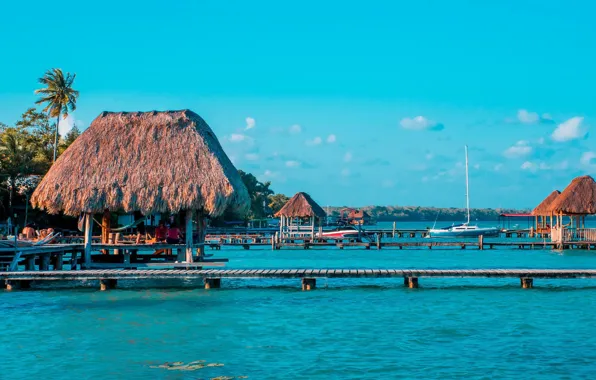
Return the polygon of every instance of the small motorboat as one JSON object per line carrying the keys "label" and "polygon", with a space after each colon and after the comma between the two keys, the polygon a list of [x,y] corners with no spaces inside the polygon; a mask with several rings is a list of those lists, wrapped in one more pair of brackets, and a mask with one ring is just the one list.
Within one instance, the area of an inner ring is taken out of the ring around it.
{"label": "small motorboat", "polygon": [[367,236],[367,233],[364,231],[360,231],[354,227],[350,226],[341,226],[331,230],[325,231],[316,234],[316,238],[339,239],[359,238],[360,237]]}

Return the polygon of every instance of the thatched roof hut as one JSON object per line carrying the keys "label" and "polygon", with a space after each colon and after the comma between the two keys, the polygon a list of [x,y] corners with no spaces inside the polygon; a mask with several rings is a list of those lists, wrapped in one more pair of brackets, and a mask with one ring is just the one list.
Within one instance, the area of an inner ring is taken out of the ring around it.
{"label": "thatched roof hut", "polygon": [[66,214],[75,216],[81,213],[99,213],[105,210],[130,212],[139,211],[146,215],[161,212],[177,213],[182,210],[196,210],[204,215],[219,216],[228,208],[244,213],[250,204],[248,193],[236,169],[223,150],[212,130],[200,116],[189,110],[182,111],[113,113],[104,111],[59,158],[51,168],[30,199],[33,206],[55,214],[62,211]]}
{"label": "thatched roof hut", "polygon": [[549,208],[554,214],[565,215],[581,215],[596,214],[596,183],[592,177],[587,175],[575,178],[551,204]]}
{"label": "thatched roof hut", "polygon": [[291,218],[298,217],[313,217],[322,218],[326,217],[325,211],[311,198],[309,194],[303,192],[299,192],[292,197],[274,216],[278,217],[282,216]]}
{"label": "thatched roof hut", "polygon": [[535,208],[533,210],[531,214],[535,216],[546,216],[551,215],[551,211],[550,207],[552,203],[556,200],[561,193],[560,191],[556,190],[551,193]]}

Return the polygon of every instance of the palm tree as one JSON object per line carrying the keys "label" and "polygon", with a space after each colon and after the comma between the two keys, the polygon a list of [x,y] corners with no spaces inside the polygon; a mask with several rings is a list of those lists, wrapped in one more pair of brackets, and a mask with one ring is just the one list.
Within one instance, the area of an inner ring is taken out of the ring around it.
{"label": "palm tree", "polygon": [[47,87],[41,89],[35,90],[35,94],[40,94],[43,96],[35,102],[38,104],[47,104],[43,111],[48,113],[50,117],[56,117],[56,121],[53,152],[53,162],[55,162],[57,153],[58,141],[58,127],[61,115],[65,118],[68,114],[76,109],[76,103],[79,92],[73,89],[72,87],[76,74],[67,73],[65,77],[61,69],[56,68],[46,71],[43,77],[39,79],[39,82]]}

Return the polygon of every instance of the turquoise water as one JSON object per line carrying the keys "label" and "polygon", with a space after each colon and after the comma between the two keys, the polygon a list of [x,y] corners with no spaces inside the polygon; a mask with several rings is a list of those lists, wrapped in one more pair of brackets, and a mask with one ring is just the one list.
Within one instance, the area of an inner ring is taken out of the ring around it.
{"label": "turquoise water", "polygon": [[[318,280],[316,291],[301,292],[299,280],[222,280],[222,289],[204,291],[199,281],[172,281],[156,289],[151,282],[119,282],[117,290],[99,293],[97,284],[64,284],[64,288],[45,287],[15,292],[0,292],[0,314],[4,323],[0,341],[0,378],[13,379],[40,377],[56,379],[114,379],[118,378],[203,379],[226,377],[257,379],[331,379],[456,378],[592,378],[596,360],[596,280],[534,280],[535,289],[523,290],[516,279],[421,279],[419,289],[406,289],[399,279]],[[215,254],[230,258],[230,268],[299,268],[304,267],[365,268],[596,268],[596,253],[587,251],[513,250],[350,250],[224,250]],[[204,359],[203,367],[188,372],[158,367],[167,362],[191,362]]]}

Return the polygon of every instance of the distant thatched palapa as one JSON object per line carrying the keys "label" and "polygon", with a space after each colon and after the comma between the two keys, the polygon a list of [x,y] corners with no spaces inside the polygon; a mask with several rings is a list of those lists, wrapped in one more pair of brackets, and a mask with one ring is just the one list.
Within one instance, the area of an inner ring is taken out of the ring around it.
{"label": "distant thatched palapa", "polygon": [[322,218],[326,217],[325,211],[311,198],[309,194],[303,192],[299,192],[292,197],[275,215],[277,217],[283,216],[292,218],[297,217],[313,217]]}
{"label": "distant thatched palapa", "polygon": [[227,209],[232,209],[241,213],[245,212],[250,204],[248,193],[236,169],[223,150],[212,130],[200,116],[189,110],[182,111],[113,113],[104,111],[59,158],[43,179],[31,198],[32,205],[52,213],[62,212],[75,216],[81,213],[100,213],[105,210],[130,212],[139,211],[146,215],[161,212],[177,213],[182,210],[195,210],[205,215],[220,216]]}
{"label": "distant thatched palapa", "polygon": [[556,200],[561,193],[560,191],[556,190],[551,193],[535,208],[533,210],[531,214],[535,216],[548,216],[552,214],[551,208],[550,207],[552,203]]}
{"label": "distant thatched palapa", "polygon": [[[280,218],[280,236],[281,240],[299,237],[306,239],[314,240],[316,236],[315,231],[316,221],[326,217],[325,211],[311,198],[309,194],[302,192],[298,192],[274,215]],[[305,223],[304,221],[305,217],[309,220]]]}
{"label": "distant thatched palapa", "polygon": [[556,215],[585,215],[596,214],[596,183],[592,177],[587,175],[575,178],[551,204],[549,208]]}

